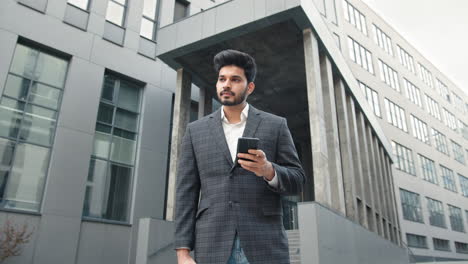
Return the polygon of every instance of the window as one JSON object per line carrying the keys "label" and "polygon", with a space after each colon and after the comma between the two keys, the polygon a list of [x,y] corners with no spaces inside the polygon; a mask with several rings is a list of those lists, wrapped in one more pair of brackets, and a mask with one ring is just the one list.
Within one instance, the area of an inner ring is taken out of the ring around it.
{"label": "window", "polygon": [[447,155],[449,155],[449,151],[447,142],[446,137],[445,135],[433,128],[431,128],[433,138],[434,138],[437,150]]}
{"label": "window", "polygon": [[126,11],[127,5],[127,0],[108,0],[108,3],[106,16],[106,20],[121,27],[123,27],[125,22]]}
{"label": "window", "polygon": [[142,22],[140,30],[140,35],[150,40],[156,41],[156,33],[158,21],[158,16],[159,12],[158,7],[158,0],[144,0],[144,4]]}
{"label": "window", "polygon": [[436,101],[426,94],[425,93],[426,108],[429,114],[434,117],[440,121],[441,121],[441,117],[439,105]]}
{"label": "window", "polygon": [[403,78],[403,82],[406,93],[406,97],[412,102],[418,106],[422,108],[422,101],[419,88],[418,88],[413,84],[410,82],[405,78]]}
{"label": "window", "polygon": [[379,59],[378,62],[381,80],[398,92],[400,92],[400,87],[398,79],[398,75],[396,71],[392,68]]}
{"label": "window", "polygon": [[431,88],[435,87],[434,86],[433,83],[432,75],[430,71],[428,70],[423,66],[419,63],[418,62],[419,74],[419,75],[422,81],[426,84]]}
{"label": "window", "polygon": [[384,33],[381,29],[374,24],[372,24],[372,29],[375,43],[380,47],[387,53],[392,56],[393,56],[392,42],[389,36]]}
{"label": "window", "polygon": [[449,240],[440,239],[436,238],[433,238],[433,242],[434,248],[435,250],[444,251],[451,251],[450,247]]}
{"label": "window", "polygon": [[450,93],[448,88],[443,82],[436,78],[436,89],[439,94],[440,95],[446,100],[449,102],[451,102]]}
{"label": "window", "polygon": [[398,45],[397,46],[397,51],[400,63],[404,66],[409,70],[414,73],[416,73],[414,65],[414,60],[412,56],[406,51]]}
{"label": "window", "polygon": [[455,245],[456,251],[457,253],[468,254],[468,243],[456,242],[455,240]]}
{"label": "window", "polygon": [[403,214],[404,219],[411,221],[419,222],[423,223],[423,220],[419,194],[414,193],[403,189],[400,189],[401,199]]}
{"label": "window", "polygon": [[[458,174],[460,183],[461,191],[462,195],[466,197],[468,197],[468,178],[463,176],[464,175]],[[468,214],[467,216],[467,222],[468,220]]]}
{"label": "window", "polygon": [[452,92],[452,97],[454,101],[456,107],[460,112],[464,114],[467,113],[467,109],[465,109],[463,99],[459,96],[456,93]]}
{"label": "window", "polygon": [[397,127],[405,132],[408,132],[406,121],[405,113],[403,109],[397,105],[385,98],[384,102],[385,104],[387,117],[387,121],[391,124]]}
{"label": "window", "polygon": [[84,10],[88,10],[89,4],[89,0],[68,0],[68,3],[80,8]]}
{"label": "window", "polygon": [[68,61],[42,50],[19,43],[16,47],[0,103],[0,187],[0,207],[5,208],[38,212],[41,204],[48,167],[51,149],[55,133],[57,117],[60,105],[68,67]]}
{"label": "window", "polygon": [[440,227],[445,228],[446,228],[446,224],[445,220],[444,209],[442,202],[429,198],[427,198],[427,202],[429,214],[429,221],[431,225]]}
{"label": "window", "polygon": [[458,119],[458,128],[463,137],[468,140],[468,125],[465,124],[465,123]]}
{"label": "window", "polygon": [[374,70],[372,62],[372,57],[371,53],[357,42],[348,36],[348,40],[349,52],[351,60],[369,72],[373,74],[374,74]]}
{"label": "window", "polygon": [[445,108],[443,108],[444,122],[445,125],[456,132],[459,132],[457,131],[458,129],[456,119],[454,115]]}
{"label": "window", "polygon": [[105,74],[95,132],[93,153],[90,162],[83,213],[84,217],[99,219],[104,219],[124,222],[128,222],[131,202],[131,188],[134,171],[139,122],[140,97],[142,85],[110,73]]}
{"label": "window", "polygon": [[413,130],[413,136],[421,141],[426,144],[430,145],[429,132],[426,123],[416,117],[412,115],[410,115],[410,120]]}
{"label": "window", "polygon": [[343,3],[344,16],[346,21],[347,21],[355,27],[365,35],[367,36],[368,35],[367,30],[367,26],[365,18],[363,14],[358,11],[355,7],[348,2],[348,1],[344,0]]}
{"label": "window", "polygon": [[436,184],[438,184],[438,180],[436,170],[434,161],[420,154],[419,155],[421,163],[421,166],[423,174],[423,179],[429,182]]}
{"label": "window", "polygon": [[456,188],[454,175],[452,170],[449,169],[444,166],[440,165],[441,169],[441,175],[443,182],[444,188],[445,188],[454,192],[457,192],[457,188]]}
{"label": "window", "polygon": [[464,232],[464,227],[462,213],[461,209],[457,207],[450,205],[448,205],[449,209],[450,217],[450,221],[452,229],[452,230],[460,232]]}
{"label": "window", "polygon": [[188,16],[189,14],[189,7],[190,3],[186,1],[182,0],[176,0],[175,2],[174,15],[174,19],[173,21],[175,22],[184,18]]}
{"label": "window", "polygon": [[456,141],[451,140],[454,157],[455,160],[463,164],[465,164],[464,152],[462,146],[455,142]]}
{"label": "window", "polygon": [[411,150],[399,144],[392,141],[393,153],[397,158],[397,162],[395,163],[395,167],[400,170],[408,173],[414,175],[416,175],[413,158]]}
{"label": "window", "polygon": [[369,87],[365,84],[359,81],[359,85],[365,95],[368,102],[375,114],[376,115],[379,117],[381,117],[380,103],[379,102],[378,93]]}
{"label": "window", "polygon": [[428,248],[426,238],[425,236],[418,235],[407,233],[406,235],[407,239],[407,243],[409,247],[420,248]]}

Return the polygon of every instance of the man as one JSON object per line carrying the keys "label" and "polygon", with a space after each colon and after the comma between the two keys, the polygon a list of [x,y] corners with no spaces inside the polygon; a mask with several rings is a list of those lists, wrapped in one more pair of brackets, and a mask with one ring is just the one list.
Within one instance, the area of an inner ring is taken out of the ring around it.
{"label": "man", "polygon": [[[301,166],[285,119],[256,109],[245,102],[255,88],[256,63],[249,54],[233,50],[224,50],[214,57],[215,70],[219,73],[216,86],[218,98],[223,106],[215,112],[188,125],[182,144],[177,177],[175,223],[175,245],[179,264],[206,264],[255,264],[259,263],[278,264],[289,263],[288,243],[282,220],[281,194],[299,194],[305,181],[304,171]],[[244,158],[235,164],[238,137],[259,137],[258,150],[250,149],[248,154],[239,154],[238,158]],[[190,250],[195,250],[195,261],[189,255]]]}

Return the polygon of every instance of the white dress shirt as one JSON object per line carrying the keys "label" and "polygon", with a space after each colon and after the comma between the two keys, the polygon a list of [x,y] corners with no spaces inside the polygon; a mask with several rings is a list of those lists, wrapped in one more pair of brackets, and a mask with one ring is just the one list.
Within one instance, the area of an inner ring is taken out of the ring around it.
{"label": "white dress shirt", "polygon": [[[237,152],[237,148],[238,138],[242,137],[247,122],[249,107],[248,103],[244,108],[241,113],[240,122],[236,123],[230,123],[226,117],[224,111],[224,106],[222,106],[221,116],[222,124],[224,132],[229,149],[233,162],[235,161]],[[275,175],[271,181],[269,181],[265,178],[269,185],[276,188],[278,186],[278,182],[277,175],[275,170]]]}

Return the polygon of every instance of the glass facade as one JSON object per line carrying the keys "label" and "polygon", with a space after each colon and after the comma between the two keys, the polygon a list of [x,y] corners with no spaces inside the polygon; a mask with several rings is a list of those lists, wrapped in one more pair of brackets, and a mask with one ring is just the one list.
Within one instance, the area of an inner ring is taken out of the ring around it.
{"label": "glass facade", "polygon": [[430,145],[430,140],[428,128],[426,123],[421,120],[413,115],[410,115],[410,120],[412,127],[413,132],[413,136],[422,142],[427,144]]}
{"label": "glass facade", "polygon": [[449,240],[441,239],[437,238],[433,238],[433,242],[434,248],[435,250],[444,251],[451,251],[450,247]]}
{"label": "glass facade", "polygon": [[433,138],[434,138],[436,149],[441,152],[447,155],[449,155],[449,150],[447,142],[447,140],[444,134],[433,128],[431,129]]}
{"label": "glass facade", "polygon": [[106,16],[106,20],[121,27],[124,27],[126,17],[127,1],[128,0],[108,0],[108,3]]}
{"label": "glass facade", "polygon": [[418,63],[419,75],[420,79],[431,88],[433,88],[434,87],[432,75],[430,71],[422,65],[423,64]]}
{"label": "glass facade", "polygon": [[405,113],[404,109],[400,107],[391,101],[386,98],[385,97],[384,102],[386,110],[387,120],[389,123],[405,132],[408,132],[406,120]]}
{"label": "glass facade", "polygon": [[372,56],[370,52],[357,42],[355,40],[348,36],[348,45],[349,53],[351,60],[372,74],[374,74],[374,69],[372,61]]}
{"label": "glass facade", "polygon": [[158,22],[159,11],[158,6],[158,0],[144,0],[143,16],[142,19],[140,31],[140,35],[150,40],[156,41],[156,33]]}
{"label": "glass facade", "polygon": [[101,95],[101,100],[98,112],[94,142],[93,154],[91,158],[86,189],[83,217],[128,222],[129,212],[131,201],[131,193],[136,155],[136,148],[138,135],[141,94],[142,86],[119,76],[110,73],[106,73]]}
{"label": "glass facade", "polygon": [[438,180],[436,171],[435,162],[432,160],[420,154],[419,154],[421,165],[421,167],[423,175],[423,179],[429,182],[436,184],[438,184]]}
{"label": "glass facade", "polygon": [[427,203],[429,214],[429,223],[434,226],[443,227],[441,228],[446,228],[444,209],[442,202],[439,201],[434,199],[428,198],[427,199]]}
{"label": "glass facade", "polygon": [[395,164],[396,169],[406,172],[412,175],[416,175],[416,174],[413,157],[412,152],[411,150],[393,141],[392,142],[393,154],[394,154],[397,159],[397,160]]}
{"label": "glass facade", "polygon": [[420,248],[428,248],[426,236],[423,236],[414,234],[406,233],[407,243],[409,247]]}
{"label": "glass facade", "polygon": [[403,218],[406,220],[423,223],[422,209],[421,208],[420,198],[419,194],[414,193],[403,189],[400,189],[401,202],[402,204]]}
{"label": "glass facade", "polygon": [[410,82],[405,78],[403,78],[403,82],[406,93],[406,97],[412,102],[418,106],[422,108],[422,101],[420,91],[415,85]]}
{"label": "glass facade", "polygon": [[374,40],[376,44],[380,47],[388,54],[392,56],[393,56],[393,51],[391,38],[386,34],[378,27],[374,24],[372,24],[372,31],[374,36]]}
{"label": "glass facade", "polygon": [[450,217],[450,221],[452,230],[460,232],[465,232],[465,230],[463,220],[462,211],[460,208],[450,205],[448,205]]}
{"label": "glass facade", "polygon": [[67,60],[38,49],[21,44],[17,44],[3,94],[0,101],[0,144],[1,154],[0,187],[1,207],[5,208],[39,212],[50,158],[50,151],[53,143],[58,115],[68,66]]}
{"label": "glass facade", "polygon": [[374,112],[376,116],[381,117],[381,112],[379,100],[377,92],[361,82],[359,82],[359,85],[361,89],[365,95],[368,102]]}
{"label": "glass facade", "polygon": [[452,170],[447,168],[447,167],[440,165],[441,171],[441,175],[444,187],[445,188],[451,191],[456,192],[457,192],[457,188],[456,187],[454,174]]}
{"label": "glass facade", "polygon": [[[460,174],[458,174],[459,178],[460,185],[460,189],[463,196],[468,197],[468,178]],[[467,216],[467,222],[468,220],[468,214]]]}
{"label": "glass facade", "polygon": [[414,64],[414,60],[412,56],[405,50],[398,45],[397,46],[397,51],[400,63],[413,73],[416,73]]}
{"label": "glass facade", "polygon": [[354,6],[349,3],[348,1],[344,0],[343,3],[343,7],[345,20],[349,22],[351,24],[357,29],[365,35],[367,36],[368,34],[366,20],[363,14],[357,10]]}

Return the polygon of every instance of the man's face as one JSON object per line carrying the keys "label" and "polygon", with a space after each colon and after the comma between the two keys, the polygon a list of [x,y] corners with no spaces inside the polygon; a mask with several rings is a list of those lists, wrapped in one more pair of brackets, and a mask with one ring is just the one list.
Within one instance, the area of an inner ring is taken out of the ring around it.
{"label": "man's face", "polygon": [[244,69],[234,65],[229,65],[221,68],[219,72],[217,84],[216,85],[218,97],[222,105],[229,106],[233,106],[238,105],[242,103],[246,100],[247,96],[253,92],[254,86],[252,82],[249,84],[245,75]]}

